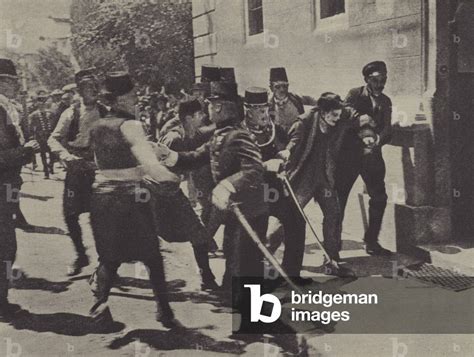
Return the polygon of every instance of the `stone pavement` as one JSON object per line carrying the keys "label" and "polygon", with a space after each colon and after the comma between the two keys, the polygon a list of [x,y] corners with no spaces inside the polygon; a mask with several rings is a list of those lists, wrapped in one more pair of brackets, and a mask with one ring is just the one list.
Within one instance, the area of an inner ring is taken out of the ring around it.
{"label": "stone pavement", "polygon": [[[341,323],[336,324],[331,332],[308,332],[294,336],[289,335],[237,338],[231,333],[231,311],[223,305],[221,296],[200,292],[198,274],[189,243],[162,244],[170,288],[170,299],[177,317],[187,329],[179,332],[167,330],[154,320],[155,306],[142,264],[125,264],[119,270],[120,279],[110,298],[111,311],[117,323],[114,331],[99,331],[87,316],[93,298],[87,281],[95,266],[96,258],[87,215],[81,217],[85,240],[92,263],[81,275],[73,279],[66,278],[67,267],[74,258],[72,244],[65,234],[61,214],[62,173],[55,175],[52,180],[42,180],[42,173],[24,169],[22,209],[29,222],[37,226],[34,234],[17,230],[18,250],[14,287],[11,291],[11,301],[20,304],[29,313],[10,325],[0,324],[0,356],[215,356],[238,355],[270,357],[295,353],[302,338],[306,338],[309,356],[444,356],[474,356],[473,335],[451,334],[405,334],[403,328],[396,334],[366,334],[365,330],[382,331],[397,327],[396,322],[405,321],[413,330],[434,323],[433,331],[455,321],[466,321],[465,315],[472,316],[473,289],[458,293],[424,285],[416,281],[393,279],[394,260],[368,257],[363,250],[361,239],[363,230],[355,194],[349,204],[344,231],[343,255],[360,276],[378,276],[373,288],[393,310],[402,300],[407,309],[385,313],[383,309],[377,311],[375,318],[368,319],[367,309],[353,310],[354,321],[361,326],[359,332]],[[312,238],[308,236],[304,264],[304,275],[322,279],[321,268],[322,257]],[[349,281],[333,278],[331,283],[339,291],[358,292],[364,279]],[[222,277],[224,262],[220,254],[210,262],[218,277]],[[319,208],[310,206],[308,212],[319,228],[321,219]],[[394,251],[393,238],[382,234],[383,244]],[[222,246],[221,231],[216,240]],[[434,297],[427,301],[427,292]]]}

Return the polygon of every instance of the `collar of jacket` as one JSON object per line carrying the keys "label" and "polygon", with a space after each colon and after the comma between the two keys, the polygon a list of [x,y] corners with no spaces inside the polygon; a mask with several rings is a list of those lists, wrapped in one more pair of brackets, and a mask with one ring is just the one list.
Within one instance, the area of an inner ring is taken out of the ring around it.
{"label": "collar of jacket", "polygon": [[288,101],[292,103],[296,108],[298,112],[300,115],[304,114],[305,110],[304,111],[304,106],[300,98],[296,95],[290,92],[289,92],[286,98],[283,100],[278,101],[278,100],[273,94],[272,96],[270,100],[270,101],[273,105],[274,106],[282,105],[288,102]]}

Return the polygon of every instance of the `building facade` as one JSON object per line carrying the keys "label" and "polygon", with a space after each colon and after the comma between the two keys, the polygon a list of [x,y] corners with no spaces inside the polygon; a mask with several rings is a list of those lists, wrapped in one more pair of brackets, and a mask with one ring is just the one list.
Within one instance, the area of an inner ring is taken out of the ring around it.
{"label": "building facade", "polygon": [[[446,242],[474,237],[474,208],[473,169],[474,163],[472,101],[460,108],[457,99],[462,91],[459,82],[461,68],[458,63],[460,56],[472,58],[472,50],[461,51],[460,47],[467,41],[458,34],[474,32],[473,23],[468,21],[472,9],[461,0],[193,0],[193,18],[196,80],[200,75],[201,65],[210,63],[235,67],[240,92],[249,86],[269,86],[269,67],[286,66],[290,82],[290,90],[301,95],[317,97],[324,91],[333,91],[344,97],[349,89],[364,84],[361,72],[363,65],[374,60],[386,61],[389,71],[386,93],[392,98],[394,106],[393,121],[395,133],[392,143],[383,149],[387,164],[387,192],[395,213],[385,219],[392,222],[399,250],[429,242]],[[472,84],[472,61],[465,61],[468,85]]]}

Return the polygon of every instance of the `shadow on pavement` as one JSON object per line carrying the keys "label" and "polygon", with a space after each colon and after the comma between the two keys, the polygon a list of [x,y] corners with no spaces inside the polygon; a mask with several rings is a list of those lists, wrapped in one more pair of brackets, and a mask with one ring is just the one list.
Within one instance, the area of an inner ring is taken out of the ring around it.
{"label": "shadow on pavement", "polygon": [[[136,299],[143,300],[153,301],[156,299],[152,296],[144,295],[140,294],[136,294],[128,293],[130,290],[130,288],[147,289],[152,290],[149,280],[133,278],[129,277],[119,277],[114,284],[114,288],[121,292],[114,291],[110,292],[110,296],[116,296]],[[168,294],[170,301],[180,301],[178,302],[186,301],[186,299],[181,297],[181,289],[186,286],[186,282],[181,279],[176,279],[167,282]]]}
{"label": "shadow on pavement", "polygon": [[14,277],[11,284],[13,289],[22,290],[41,290],[50,292],[55,293],[61,293],[67,291],[69,286],[73,283],[69,281],[61,282],[54,282],[41,278],[37,278],[29,277],[22,271],[14,268],[12,272],[12,277]]}
{"label": "shadow on pavement", "polygon": [[16,319],[15,319],[10,323],[16,330],[28,330],[38,332],[51,332],[57,334],[71,336],[82,336],[90,334],[98,334],[115,333],[121,331],[126,326],[120,322],[114,322],[110,325],[106,327],[97,324],[91,317],[68,313],[38,314],[23,310]]}
{"label": "shadow on pavement", "polygon": [[56,197],[52,196],[43,196],[31,194],[23,192],[20,192],[20,197],[23,198],[27,198],[42,201],[47,201]]}
{"label": "shadow on pavement", "polygon": [[55,227],[37,226],[35,225],[31,225],[28,227],[22,230],[28,233],[48,234],[63,235],[67,235],[67,232],[60,228]]}
{"label": "shadow on pavement", "polygon": [[365,246],[363,242],[359,241],[349,240],[342,240],[342,250],[364,250]]}
{"label": "shadow on pavement", "polygon": [[178,350],[192,350],[202,352],[207,351],[236,354],[242,354],[244,351],[242,345],[237,342],[221,341],[217,341],[210,337],[199,332],[198,329],[177,329],[166,331],[147,329],[138,329],[129,332],[125,336],[115,339],[108,347],[112,349],[118,349],[135,342],[141,342],[157,350],[163,351]]}

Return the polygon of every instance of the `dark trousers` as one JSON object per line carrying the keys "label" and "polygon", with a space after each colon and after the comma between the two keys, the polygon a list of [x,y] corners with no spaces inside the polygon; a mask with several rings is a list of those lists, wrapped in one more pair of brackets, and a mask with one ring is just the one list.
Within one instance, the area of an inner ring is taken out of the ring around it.
{"label": "dark trousers", "polygon": [[[233,277],[263,277],[264,274],[263,255],[260,250],[233,214],[229,213],[229,215],[225,220],[223,252],[226,260],[225,265],[225,271],[222,285],[227,288],[231,287]],[[265,236],[268,224],[268,215],[261,215],[254,218],[248,218],[248,222],[257,234],[262,242],[265,240]]]}
{"label": "dark trousers", "polygon": [[9,278],[8,273],[8,269],[11,268],[15,260],[17,246],[13,216],[16,204],[12,199],[12,197],[7,197],[8,192],[5,184],[0,182],[0,305],[5,304],[8,300]]}
{"label": "dark trousers", "polygon": [[314,190],[314,199],[318,204],[323,214],[323,240],[324,247],[330,257],[337,259],[339,256],[339,251],[341,250],[342,218],[338,195],[335,189],[328,184],[324,183],[325,184],[317,184]]}
{"label": "dark trousers", "polygon": [[66,173],[65,183],[65,187],[63,195],[63,210],[65,222],[77,254],[79,256],[85,255],[85,249],[82,238],[82,231],[79,222],[79,217],[81,213],[88,212],[90,209],[90,202],[92,194],[92,186],[95,176],[94,170],[71,170]]}
{"label": "dark trousers", "polygon": [[384,180],[386,171],[384,161],[380,150],[376,150],[372,154],[363,155],[357,151],[355,155],[340,155],[345,158],[338,163],[336,173],[336,189],[339,197],[342,214],[342,220],[350,191],[360,174],[365,184],[370,197],[369,204],[369,225],[364,237],[364,241],[368,243],[373,243],[377,242],[382,223],[383,217],[387,202],[387,197]]}
{"label": "dark trousers", "polygon": [[[169,303],[162,256],[158,249],[155,259],[151,259],[143,262],[148,269],[150,281],[154,294],[157,305],[158,312],[167,316],[173,317],[173,313]],[[117,275],[117,271],[121,264],[120,262],[106,261],[101,260],[96,271],[97,279],[97,285],[94,294],[96,301],[96,306],[107,301],[115,279]]]}
{"label": "dark trousers", "polygon": [[278,219],[282,225],[284,232],[284,242],[285,246],[282,264],[283,268],[288,275],[294,277],[299,277],[303,262],[305,243],[305,221],[299,211],[295,202],[291,197],[286,195],[283,189],[283,186],[279,185],[280,187],[276,188],[278,191],[278,197],[274,202],[270,202],[270,215]]}
{"label": "dark trousers", "polygon": [[[51,152],[51,151],[48,146],[48,148],[41,148],[40,152],[40,156],[42,161],[43,169],[45,176],[45,177],[49,177],[49,173],[54,174],[54,156]],[[49,156],[49,161],[48,159]]]}

